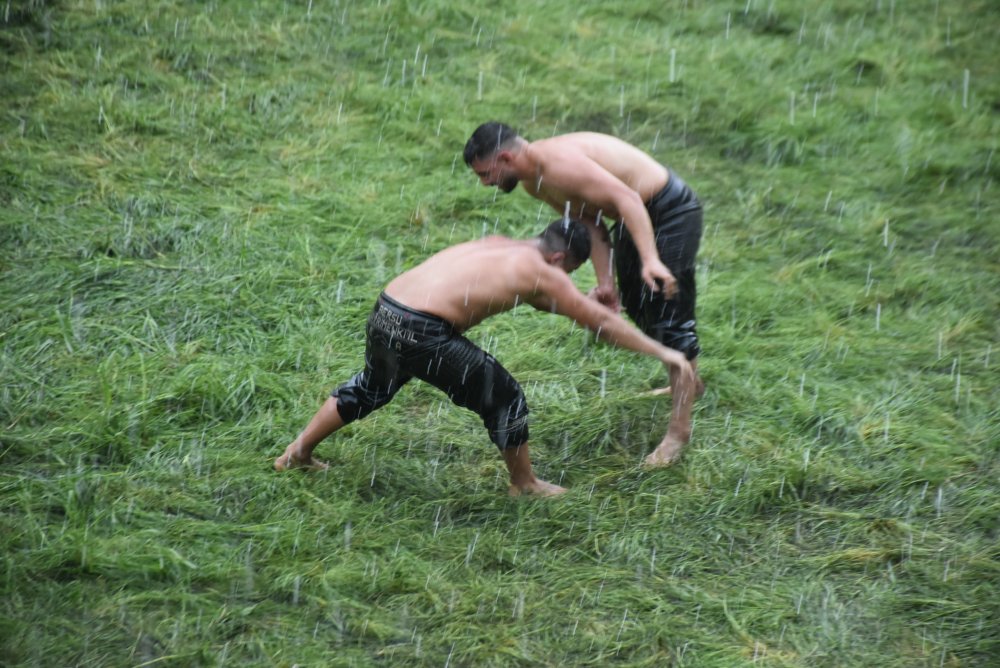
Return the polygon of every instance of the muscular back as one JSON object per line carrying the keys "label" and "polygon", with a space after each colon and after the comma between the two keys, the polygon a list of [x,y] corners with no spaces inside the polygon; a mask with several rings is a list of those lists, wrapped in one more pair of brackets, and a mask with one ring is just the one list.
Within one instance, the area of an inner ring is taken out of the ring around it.
{"label": "muscular back", "polygon": [[519,303],[534,303],[541,283],[551,281],[557,271],[569,282],[563,271],[546,264],[534,241],[514,240],[502,237],[489,237],[450,247],[430,257],[424,262],[394,279],[384,290],[390,297],[412,308],[439,316],[462,330],[468,329],[487,317],[510,309]]}
{"label": "muscular back", "polygon": [[[590,161],[632,190],[645,202],[666,185],[669,176],[666,168],[646,153],[628,143],[613,136],[588,132],[566,134],[532,142],[529,147],[539,167],[538,177],[534,183],[525,180],[524,185],[530,194],[547,202],[561,212],[566,202],[570,203],[571,215],[581,217],[593,217],[597,211],[589,211],[595,204],[583,195],[587,188],[581,168],[582,164]],[[616,219],[623,215],[609,201],[600,202],[605,217]]]}
{"label": "muscular back", "polygon": [[581,294],[570,279],[563,266],[555,266],[546,262],[536,239],[520,241],[501,237],[490,237],[447,248],[390,282],[384,291],[393,299],[409,307],[441,317],[463,332],[491,315],[509,310],[520,303],[527,303],[537,309],[563,315],[592,330],[601,338],[614,345],[650,355],[670,364],[686,364],[682,354],[668,349],[643,334],[611,310]]}

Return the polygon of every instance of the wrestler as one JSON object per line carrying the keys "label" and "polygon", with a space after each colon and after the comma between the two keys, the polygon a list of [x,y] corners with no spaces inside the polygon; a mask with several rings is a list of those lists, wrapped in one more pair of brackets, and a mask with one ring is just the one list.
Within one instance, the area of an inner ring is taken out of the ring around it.
{"label": "wrestler", "polygon": [[684,355],[645,336],[610,309],[581,295],[568,276],[590,255],[590,235],[580,222],[566,219],[554,221],[538,237],[523,241],[494,236],[449,247],[391,281],[377,300],[367,322],[364,369],[335,390],[305,428],[273,463],[279,472],[291,468],[326,469],[327,464],[312,457],[314,449],[324,438],[389,402],[401,387],[415,376],[443,390],[455,404],[477,412],[504,459],[510,475],[509,494],[523,494],[556,495],[566,490],[534,476],[528,451],[528,410],[523,392],[515,379],[492,357],[463,336],[463,332],[491,316],[525,303],[539,310],[565,315],[614,345],[652,356],[667,365],[677,378],[676,392],[693,392],[694,374]]}
{"label": "wrestler", "polygon": [[[590,295],[616,311],[622,306],[643,332],[665,345],[684,353],[696,371],[696,392],[674,393],[672,426],[689,425],[693,399],[705,389],[697,373],[697,357],[700,351],[695,324],[695,260],[702,233],[702,206],[692,190],[677,175],[638,148],[612,136],[589,132],[572,133],[529,142],[504,123],[490,122],[477,127],[464,148],[464,159],[485,186],[494,186],[509,194],[520,182],[528,194],[583,222],[589,229],[592,242],[591,259],[597,274],[597,286]],[[691,433],[675,428],[644,461],[649,466],[666,466],[677,460]],[[676,389],[675,371],[671,371],[671,386]],[[604,221],[612,220],[610,232]]]}

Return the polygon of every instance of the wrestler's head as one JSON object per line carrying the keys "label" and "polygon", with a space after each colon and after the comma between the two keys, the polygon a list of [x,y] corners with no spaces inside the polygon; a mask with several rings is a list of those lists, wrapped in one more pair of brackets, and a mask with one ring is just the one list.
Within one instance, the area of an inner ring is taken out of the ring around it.
{"label": "wrestler's head", "polygon": [[513,153],[524,142],[515,130],[503,123],[492,121],[481,125],[476,129],[466,144],[463,154],[466,164],[472,168],[484,186],[495,186],[507,194],[515,189],[519,181],[511,168]]}
{"label": "wrestler's head", "polygon": [[562,218],[554,221],[547,226],[545,230],[538,235],[540,242],[540,250],[548,263],[561,267],[566,273],[571,273],[585,262],[590,257],[591,245],[589,232],[585,226],[577,220],[569,218]]}

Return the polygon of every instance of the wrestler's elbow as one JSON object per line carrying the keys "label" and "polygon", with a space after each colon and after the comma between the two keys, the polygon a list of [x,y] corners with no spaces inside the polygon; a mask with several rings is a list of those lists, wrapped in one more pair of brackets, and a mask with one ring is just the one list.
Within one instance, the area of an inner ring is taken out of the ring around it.
{"label": "wrestler's elbow", "polygon": [[[642,198],[637,191],[625,187],[619,194],[617,205],[620,211],[624,216],[626,211],[637,213],[637,208],[645,212],[645,205]],[[627,223],[630,216],[625,216]],[[633,218],[642,216],[631,216]]]}

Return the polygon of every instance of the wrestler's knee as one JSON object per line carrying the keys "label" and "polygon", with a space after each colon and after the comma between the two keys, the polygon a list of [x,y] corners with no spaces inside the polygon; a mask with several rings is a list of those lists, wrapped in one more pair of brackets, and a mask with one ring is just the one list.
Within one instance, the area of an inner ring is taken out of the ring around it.
{"label": "wrestler's knee", "polygon": [[671,347],[685,355],[686,359],[691,361],[697,358],[701,351],[696,335],[691,335],[678,339],[676,345],[668,347]]}
{"label": "wrestler's knee", "polygon": [[350,380],[332,391],[330,395],[336,398],[338,412],[346,424],[363,418],[387,403],[392,399],[394,392],[373,390],[367,387],[363,374],[357,374]]}
{"label": "wrestler's knee", "polygon": [[694,320],[690,320],[675,326],[654,328],[657,330],[651,335],[666,346],[684,354],[689,361],[695,359],[701,352]]}
{"label": "wrestler's knee", "polygon": [[483,419],[489,431],[490,439],[501,450],[518,447],[529,440],[529,431],[527,419],[527,410],[520,415],[513,416],[505,410],[501,415],[492,416],[488,419]]}
{"label": "wrestler's knee", "polygon": [[523,392],[519,384],[507,374],[502,374],[486,398],[480,412],[491,439],[500,449],[517,447],[528,441],[529,434],[528,423],[528,409]]}

